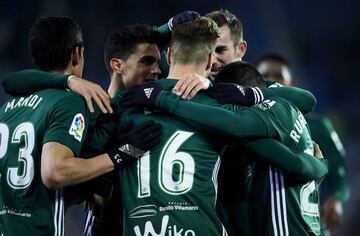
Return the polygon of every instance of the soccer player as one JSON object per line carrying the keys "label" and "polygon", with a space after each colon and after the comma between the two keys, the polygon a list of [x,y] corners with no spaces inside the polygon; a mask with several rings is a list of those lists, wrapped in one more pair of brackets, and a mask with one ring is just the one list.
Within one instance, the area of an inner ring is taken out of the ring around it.
{"label": "soccer player", "polygon": [[[350,195],[350,191],[345,178],[345,169],[344,165],[345,151],[341,142],[329,118],[319,114],[310,113],[305,116],[310,128],[313,140],[315,140],[322,148],[323,153],[330,163],[329,168],[329,173],[327,179],[324,184],[328,184],[330,187],[330,194],[326,197],[321,209],[323,223],[326,228],[333,232],[341,226],[343,215],[342,206],[343,202],[347,201]],[[292,85],[292,72],[288,61],[282,56],[278,54],[269,54],[263,56],[259,61],[258,68],[264,77],[279,84],[288,86]]]}
{"label": "soccer player", "polygon": [[[66,192],[63,188],[89,180],[104,174],[113,170],[115,166],[121,167],[112,157],[105,153],[90,159],[75,158],[79,153],[89,126],[89,120],[85,105],[85,101],[76,94],[62,90],[45,89],[24,97],[14,97],[4,104],[0,111],[0,131],[1,135],[0,170],[0,235],[62,235],[64,231],[64,211],[68,204],[64,200]],[[80,26],[70,17],[45,17],[40,19],[32,26],[29,36],[29,46],[34,63],[39,69],[55,73],[72,74],[80,77],[82,73],[84,60],[83,53],[83,41]]]}

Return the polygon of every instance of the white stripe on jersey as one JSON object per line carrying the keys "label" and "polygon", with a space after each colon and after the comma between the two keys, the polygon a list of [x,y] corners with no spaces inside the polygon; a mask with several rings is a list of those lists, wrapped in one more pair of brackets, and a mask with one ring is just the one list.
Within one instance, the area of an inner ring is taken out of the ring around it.
{"label": "white stripe on jersey", "polygon": [[[272,221],[274,232],[274,236],[280,235],[281,236],[289,236],[287,217],[286,200],[285,190],[284,185],[284,179],[283,175],[276,170],[269,166],[270,187],[271,193],[271,205],[272,217]],[[274,206],[276,201],[276,207]],[[279,225],[279,229],[277,228]]]}
{"label": "white stripe on jersey", "polygon": [[282,171],[280,175],[281,181],[281,187],[282,199],[283,209],[282,207],[283,211],[284,221],[285,231],[285,235],[288,236],[289,234],[287,218],[287,214],[286,201],[285,188],[284,181],[284,177],[282,173]]}
{"label": "white stripe on jersey", "polygon": [[276,221],[275,212],[275,208],[274,191],[272,169],[270,165],[269,167],[269,173],[270,185],[271,201],[271,205],[272,221],[274,232],[274,236],[278,236],[278,231]]}
{"label": "white stripe on jersey", "polygon": [[88,210],[87,213],[86,221],[83,235],[86,236],[91,236],[92,234],[92,229],[94,221],[95,215],[94,215],[92,210]]}
{"label": "white stripe on jersey", "polygon": [[60,190],[61,195],[60,193],[60,217],[61,231],[61,235],[64,236],[65,231],[64,228],[64,211],[65,213],[64,208],[64,195],[62,187]]}
{"label": "white stripe on jersey", "polygon": [[214,185],[215,193],[215,203],[216,205],[217,195],[218,187],[217,178],[221,162],[220,156],[218,156],[218,160],[216,162],[213,170],[212,181]]}
{"label": "white stripe on jersey", "polygon": [[[217,178],[221,163],[221,159],[219,155],[218,158],[215,164],[212,177],[212,181],[214,185],[215,193],[215,203],[213,204],[216,204],[217,197],[218,185]],[[228,235],[225,228],[222,223],[223,222],[220,222],[222,227],[222,236],[228,236]]]}
{"label": "white stripe on jersey", "polygon": [[228,235],[224,226],[222,224],[223,232],[222,236],[228,236]]}
{"label": "white stripe on jersey", "polygon": [[275,183],[276,189],[276,193],[275,191],[276,197],[276,202],[277,212],[279,227],[280,236],[284,236],[283,231],[283,225],[282,221],[281,202],[280,194],[281,186],[279,186],[279,177],[278,172],[275,168],[274,173]]}
{"label": "white stripe on jersey", "polygon": [[64,201],[63,190],[62,188],[58,190],[56,190],[55,195],[55,204],[54,221],[54,225],[55,229],[54,236],[63,236],[64,234]]}

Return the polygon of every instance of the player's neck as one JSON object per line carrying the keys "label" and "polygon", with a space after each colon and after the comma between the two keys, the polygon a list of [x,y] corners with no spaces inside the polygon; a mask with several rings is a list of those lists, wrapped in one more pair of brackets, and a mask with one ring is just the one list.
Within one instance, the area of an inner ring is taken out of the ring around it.
{"label": "player's neck", "polygon": [[116,78],[116,77],[114,74],[111,78],[111,81],[107,91],[110,97],[111,98],[115,97],[116,93],[120,90],[124,88],[123,83],[122,83],[120,78]]}
{"label": "player's neck", "polygon": [[[49,73],[60,74],[70,75],[71,74],[75,75],[74,71],[72,69],[70,66],[66,67],[65,69],[53,70],[48,71]],[[75,76],[82,77],[79,75],[77,75]]]}
{"label": "player's neck", "polygon": [[188,73],[192,73],[197,74],[204,76],[206,75],[206,73],[205,68],[207,67],[202,64],[196,65],[190,65],[178,64],[174,64],[176,65],[171,65],[170,68],[169,72],[168,77],[173,79],[177,79],[179,80]]}

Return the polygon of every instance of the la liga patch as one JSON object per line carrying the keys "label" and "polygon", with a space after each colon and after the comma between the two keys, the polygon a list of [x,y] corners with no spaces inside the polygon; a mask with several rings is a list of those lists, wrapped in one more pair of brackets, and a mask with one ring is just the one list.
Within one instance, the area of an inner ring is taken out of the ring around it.
{"label": "la liga patch", "polygon": [[74,117],[69,130],[69,134],[73,136],[74,136],[74,138],[80,142],[81,142],[83,134],[85,127],[85,121],[83,115],[80,113],[79,113],[74,116]]}

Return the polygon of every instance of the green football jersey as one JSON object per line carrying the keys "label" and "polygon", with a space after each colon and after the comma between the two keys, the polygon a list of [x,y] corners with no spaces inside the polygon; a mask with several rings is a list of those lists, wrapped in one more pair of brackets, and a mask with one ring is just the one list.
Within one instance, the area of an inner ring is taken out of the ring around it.
{"label": "green football jersey", "polygon": [[64,190],[60,189],[56,191],[49,190],[42,182],[41,173],[41,155],[43,143],[52,142],[58,142],[71,149],[75,155],[79,154],[87,130],[88,116],[84,100],[79,96],[63,90],[46,89],[24,97],[16,97],[9,100],[1,107],[0,114],[0,186],[0,235],[8,236],[29,235],[62,235],[64,231],[64,210],[66,206],[64,199]]}
{"label": "green football jersey", "polygon": [[[267,163],[258,161],[254,163],[253,175],[251,183],[251,188],[248,199],[249,217],[251,223],[252,233],[256,235],[320,235],[319,195],[317,185],[315,181],[306,182],[297,179],[290,175],[285,175],[280,171]],[[307,123],[300,111],[281,99],[276,98],[273,100],[264,102],[251,108],[266,120],[268,126],[276,129],[278,134],[278,139],[287,146],[296,151],[313,154],[313,146]]]}
{"label": "green football jersey", "polygon": [[[272,100],[267,100],[249,109],[261,117],[266,124],[266,132],[261,127],[261,123],[256,122],[244,119],[242,111],[235,111],[235,113],[240,113],[238,117],[234,114],[191,102],[172,99],[168,94],[162,93],[157,100],[158,105],[168,111],[182,118],[198,122],[199,124],[218,129],[218,131],[231,136],[242,138],[244,134],[256,133],[260,136],[268,136],[276,138],[284,144],[297,152],[304,152],[312,154],[313,150],[312,142],[308,130],[306,121],[300,111],[285,100],[280,98],[275,98]],[[262,194],[253,194],[249,199],[255,203],[251,207],[255,205],[261,205],[262,208],[256,210],[248,209],[254,214],[250,220],[264,225],[264,219],[268,219],[268,224],[264,227],[254,226],[254,230],[255,235],[278,235],[273,230],[284,230],[292,235],[305,235],[313,233],[316,235],[320,235],[320,224],[318,208],[319,199],[317,187],[313,181],[309,183],[302,178],[301,174],[307,172],[312,172],[313,177],[309,179],[317,179],[327,173],[327,165],[325,164],[318,169],[322,174],[317,176],[311,165],[293,166],[293,160],[287,159],[282,156],[279,156],[269,162],[285,168],[284,164],[284,160],[289,161],[289,172],[286,173],[292,178],[286,178],[286,186],[281,193],[287,197],[279,207],[284,210],[278,214],[286,214],[283,218],[286,222],[281,221],[281,229],[272,220],[271,211],[262,211],[266,205],[268,210],[277,210],[271,207],[270,196],[270,186],[267,188],[269,181],[268,161],[262,170],[260,163],[256,169],[256,173],[262,173],[262,175],[255,174],[253,181],[252,189],[266,190],[269,192]],[[284,177],[277,177],[282,175],[273,170],[270,173],[277,173],[276,178],[278,182],[274,185],[279,189],[279,184]],[[197,115],[205,112],[211,119],[200,119]],[[296,172],[295,168],[299,168],[299,172],[293,175],[288,174]],[[259,199],[255,202],[253,195],[256,195]],[[314,158],[310,158],[313,162],[319,161]],[[262,155],[258,160],[264,160]],[[255,230],[268,230],[259,232]],[[275,180],[275,175],[270,177]],[[307,179],[311,173],[307,173]],[[262,216],[259,212],[265,212]],[[264,199],[259,198],[263,195]],[[278,191],[275,196],[279,195]]]}
{"label": "green football jersey", "polygon": [[[166,236],[181,235],[227,235],[225,230],[216,214],[215,207],[217,188],[217,174],[220,163],[219,154],[223,145],[215,136],[204,133],[172,116],[167,114],[133,109],[129,109],[121,114],[119,123],[123,126],[132,121],[135,125],[150,119],[160,123],[163,128],[162,141],[140,159],[136,164],[123,169],[119,174],[119,179],[124,210],[124,235],[162,235]],[[164,79],[159,81],[162,86],[170,91],[177,81]],[[204,102],[210,99],[203,94],[195,96],[197,100]]]}
{"label": "green football jersey", "polygon": [[344,148],[337,133],[334,128],[330,119],[322,115],[311,113],[305,116],[310,128],[312,137],[315,142],[318,143],[321,148],[323,155],[328,159],[329,163],[329,172],[328,176],[322,185],[328,185],[330,189],[329,194],[344,202],[348,200],[350,196],[350,189],[346,181],[345,160],[346,153]]}

